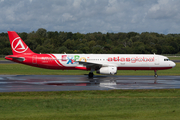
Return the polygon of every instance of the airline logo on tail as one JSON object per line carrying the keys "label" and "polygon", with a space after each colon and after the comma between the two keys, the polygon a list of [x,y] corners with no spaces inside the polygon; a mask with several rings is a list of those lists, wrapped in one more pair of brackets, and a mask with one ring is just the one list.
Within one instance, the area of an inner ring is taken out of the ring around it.
{"label": "airline logo on tail", "polygon": [[[25,43],[23,43],[20,37],[18,37],[13,40],[11,46],[12,44],[12,48],[15,52],[20,53],[22,53],[26,51],[27,51],[28,47],[28,46],[25,45]],[[26,46],[26,48],[24,47]]]}

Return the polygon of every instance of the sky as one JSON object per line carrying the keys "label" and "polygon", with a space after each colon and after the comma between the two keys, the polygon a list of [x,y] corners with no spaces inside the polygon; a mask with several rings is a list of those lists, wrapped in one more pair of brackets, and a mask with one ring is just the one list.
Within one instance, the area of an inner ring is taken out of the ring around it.
{"label": "sky", "polygon": [[176,34],[180,34],[180,0],[0,0],[0,33],[9,31],[24,32],[30,33],[28,32],[36,31],[40,28],[44,28],[48,31],[60,31],[78,33],[87,33],[100,32],[105,33],[109,32],[111,33],[126,32],[124,33],[132,32],[136,32],[140,33],[145,32],[154,32],[162,34],[170,34],[168,33]]}

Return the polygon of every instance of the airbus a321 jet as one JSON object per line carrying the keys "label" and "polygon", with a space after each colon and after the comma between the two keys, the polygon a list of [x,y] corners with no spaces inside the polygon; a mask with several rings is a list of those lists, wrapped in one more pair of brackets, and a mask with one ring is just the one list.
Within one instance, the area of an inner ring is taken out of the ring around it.
{"label": "airbus a321 jet", "polygon": [[100,74],[104,74],[113,75],[117,73],[117,70],[153,70],[155,74],[154,77],[157,77],[157,70],[162,70],[174,68],[176,64],[172,61],[171,61],[166,57],[161,55],[149,54],[38,54],[31,51],[30,49],[18,35],[16,32],[12,31],[8,31],[8,34],[12,50],[13,55],[9,55],[5,57],[5,59],[24,64],[36,67],[44,68],[48,69],[67,70],[90,70],[89,74],[89,78],[93,78],[93,72],[95,71]]}

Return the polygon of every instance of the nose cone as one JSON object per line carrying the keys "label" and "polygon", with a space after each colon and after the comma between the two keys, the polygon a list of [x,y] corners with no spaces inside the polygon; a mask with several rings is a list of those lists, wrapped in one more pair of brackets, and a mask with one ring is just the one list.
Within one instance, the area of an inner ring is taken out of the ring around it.
{"label": "nose cone", "polygon": [[171,62],[170,66],[171,64],[172,68],[176,66],[177,65],[173,62]]}

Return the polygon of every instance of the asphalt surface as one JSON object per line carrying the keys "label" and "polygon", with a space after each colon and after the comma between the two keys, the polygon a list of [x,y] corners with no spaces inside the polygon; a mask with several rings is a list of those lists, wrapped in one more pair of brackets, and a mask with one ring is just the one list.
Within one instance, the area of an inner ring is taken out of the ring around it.
{"label": "asphalt surface", "polygon": [[0,75],[0,92],[7,92],[28,91],[67,91],[88,90],[101,90],[122,89],[173,89],[180,88],[180,76],[159,76],[157,79],[152,76],[104,76],[98,75],[91,79],[88,78],[87,75],[36,75]]}
{"label": "asphalt surface", "polygon": [[6,60],[0,60],[0,64],[8,64],[13,63],[11,64],[15,64],[17,63],[12,61]]}

